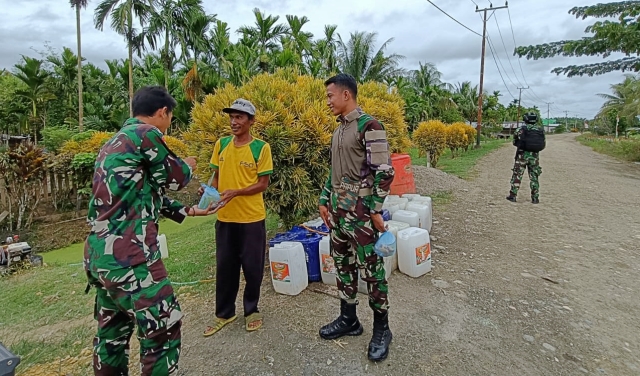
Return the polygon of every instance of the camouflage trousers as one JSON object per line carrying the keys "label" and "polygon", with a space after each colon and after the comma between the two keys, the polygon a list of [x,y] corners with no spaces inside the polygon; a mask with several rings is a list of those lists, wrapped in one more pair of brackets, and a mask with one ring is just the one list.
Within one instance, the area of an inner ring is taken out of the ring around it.
{"label": "camouflage trousers", "polygon": [[516,154],[511,183],[510,195],[515,196],[516,197],[526,168],[528,171],[530,182],[531,195],[532,199],[537,199],[539,196],[539,177],[542,173],[542,169],[539,164],[539,157],[538,153],[528,152],[519,152]]}
{"label": "camouflage trousers", "polygon": [[329,203],[330,219],[332,227],[330,236],[331,242],[331,254],[336,268],[337,282],[340,298],[352,304],[357,303],[358,283],[357,273],[359,269],[361,279],[367,283],[370,308],[377,312],[384,313],[389,309],[388,299],[388,284],[386,278],[383,259],[374,252],[374,245],[378,238],[378,232],[374,227],[370,217],[369,210],[363,203],[361,197],[355,205],[355,211],[346,211],[342,209],[336,209],[336,199],[334,196]]}
{"label": "camouflage trousers", "polygon": [[181,322],[182,314],[161,259],[152,263],[138,265],[133,267],[108,271],[88,272],[89,283],[97,287],[94,316],[98,323],[98,330],[94,341],[93,366],[95,375],[128,375],[129,341],[137,324],[137,338],[140,342],[141,375],[168,375],[177,371],[181,344]]}

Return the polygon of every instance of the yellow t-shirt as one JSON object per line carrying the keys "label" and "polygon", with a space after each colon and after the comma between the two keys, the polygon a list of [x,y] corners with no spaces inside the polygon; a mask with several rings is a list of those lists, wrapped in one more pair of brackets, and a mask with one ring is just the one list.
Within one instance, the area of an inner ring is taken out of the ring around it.
{"label": "yellow t-shirt", "polygon": [[[240,147],[234,146],[233,136],[227,136],[220,139],[216,142],[210,164],[212,168],[218,169],[218,189],[222,194],[225,190],[246,188],[257,183],[260,176],[273,174],[273,164],[270,145],[262,140],[254,138],[251,142]],[[218,220],[223,222],[242,223],[252,223],[266,219],[266,212],[262,193],[249,196],[237,196],[218,211]]]}

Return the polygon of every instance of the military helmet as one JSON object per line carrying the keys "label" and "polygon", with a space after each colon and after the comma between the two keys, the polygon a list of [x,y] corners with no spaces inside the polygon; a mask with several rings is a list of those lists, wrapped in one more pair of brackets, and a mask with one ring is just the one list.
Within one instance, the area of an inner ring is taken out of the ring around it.
{"label": "military helmet", "polygon": [[533,112],[530,112],[523,115],[523,121],[527,124],[534,124],[537,122],[538,118],[537,114]]}

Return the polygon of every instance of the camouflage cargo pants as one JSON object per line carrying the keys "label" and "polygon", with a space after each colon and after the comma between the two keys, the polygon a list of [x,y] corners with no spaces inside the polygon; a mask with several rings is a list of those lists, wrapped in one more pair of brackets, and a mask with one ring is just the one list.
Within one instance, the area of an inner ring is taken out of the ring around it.
{"label": "camouflage cargo pants", "polygon": [[98,323],[98,330],[94,342],[93,366],[95,375],[128,375],[129,341],[137,324],[137,338],[140,342],[140,359],[142,375],[168,375],[177,371],[181,342],[181,311],[161,260],[157,260],[151,264],[143,264],[128,268],[109,271],[88,272],[89,282],[97,287],[94,316]]}
{"label": "camouflage cargo pants", "polygon": [[516,155],[511,182],[510,196],[511,195],[516,197],[526,168],[528,171],[530,182],[531,196],[533,200],[539,198],[539,177],[542,172],[542,170],[539,164],[539,157],[538,153],[526,152],[519,153],[516,154]]}
{"label": "camouflage cargo pants", "polygon": [[332,225],[331,236],[331,252],[336,268],[337,282],[340,298],[345,300],[349,303],[357,303],[358,284],[357,273],[359,268],[361,279],[367,283],[370,307],[375,311],[382,313],[388,311],[388,285],[385,274],[383,259],[374,252],[374,245],[378,238],[378,232],[374,227],[370,217],[369,210],[363,203],[361,198],[355,205],[355,211],[347,211],[337,208],[335,195],[329,202],[330,220]]}

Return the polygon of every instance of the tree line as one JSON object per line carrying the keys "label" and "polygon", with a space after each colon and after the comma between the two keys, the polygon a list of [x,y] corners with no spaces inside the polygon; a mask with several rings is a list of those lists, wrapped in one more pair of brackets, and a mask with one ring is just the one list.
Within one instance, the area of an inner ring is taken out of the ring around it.
{"label": "tree line", "polygon": [[[59,52],[50,47],[38,56],[23,56],[12,70],[0,72],[0,132],[11,134],[29,134],[41,138],[43,128],[60,127],[75,131],[91,130],[116,131],[131,113],[130,100],[135,90],[144,85],[164,85],[178,102],[172,131],[183,130],[190,122],[190,115],[193,104],[227,84],[241,85],[257,74],[274,72],[277,68],[294,67],[302,74],[323,78],[338,72],[350,73],[360,82],[375,81],[384,83],[398,91],[405,101],[405,116],[411,130],[420,122],[437,118],[447,123],[477,120],[479,88],[470,82],[446,83],[441,80],[441,74],[433,63],[421,62],[416,70],[403,69],[400,64],[404,56],[387,52],[393,38],[378,44],[376,32],[356,31],[344,36],[338,32],[336,25],[326,25],[321,36],[317,37],[304,29],[309,20],[306,16],[286,15],[285,19],[254,9],[254,22],[235,31],[240,37],[232,43],[230,26],[215,15],[206,13],[200,0],[102,0],[94,11],[95,28],[110,27],[125,39],[129,58],[105,60],[106,70],[84,59],[81,54],[80,10],[88,5],[86,0],[69,0],[76,13],[78,54],[66,46]],[[504,121],[516,120],[518,103],[500,104],[500,91],[484,94],[483,118],[487,131]],[[520,111],[538,111],[534,107]]]}

